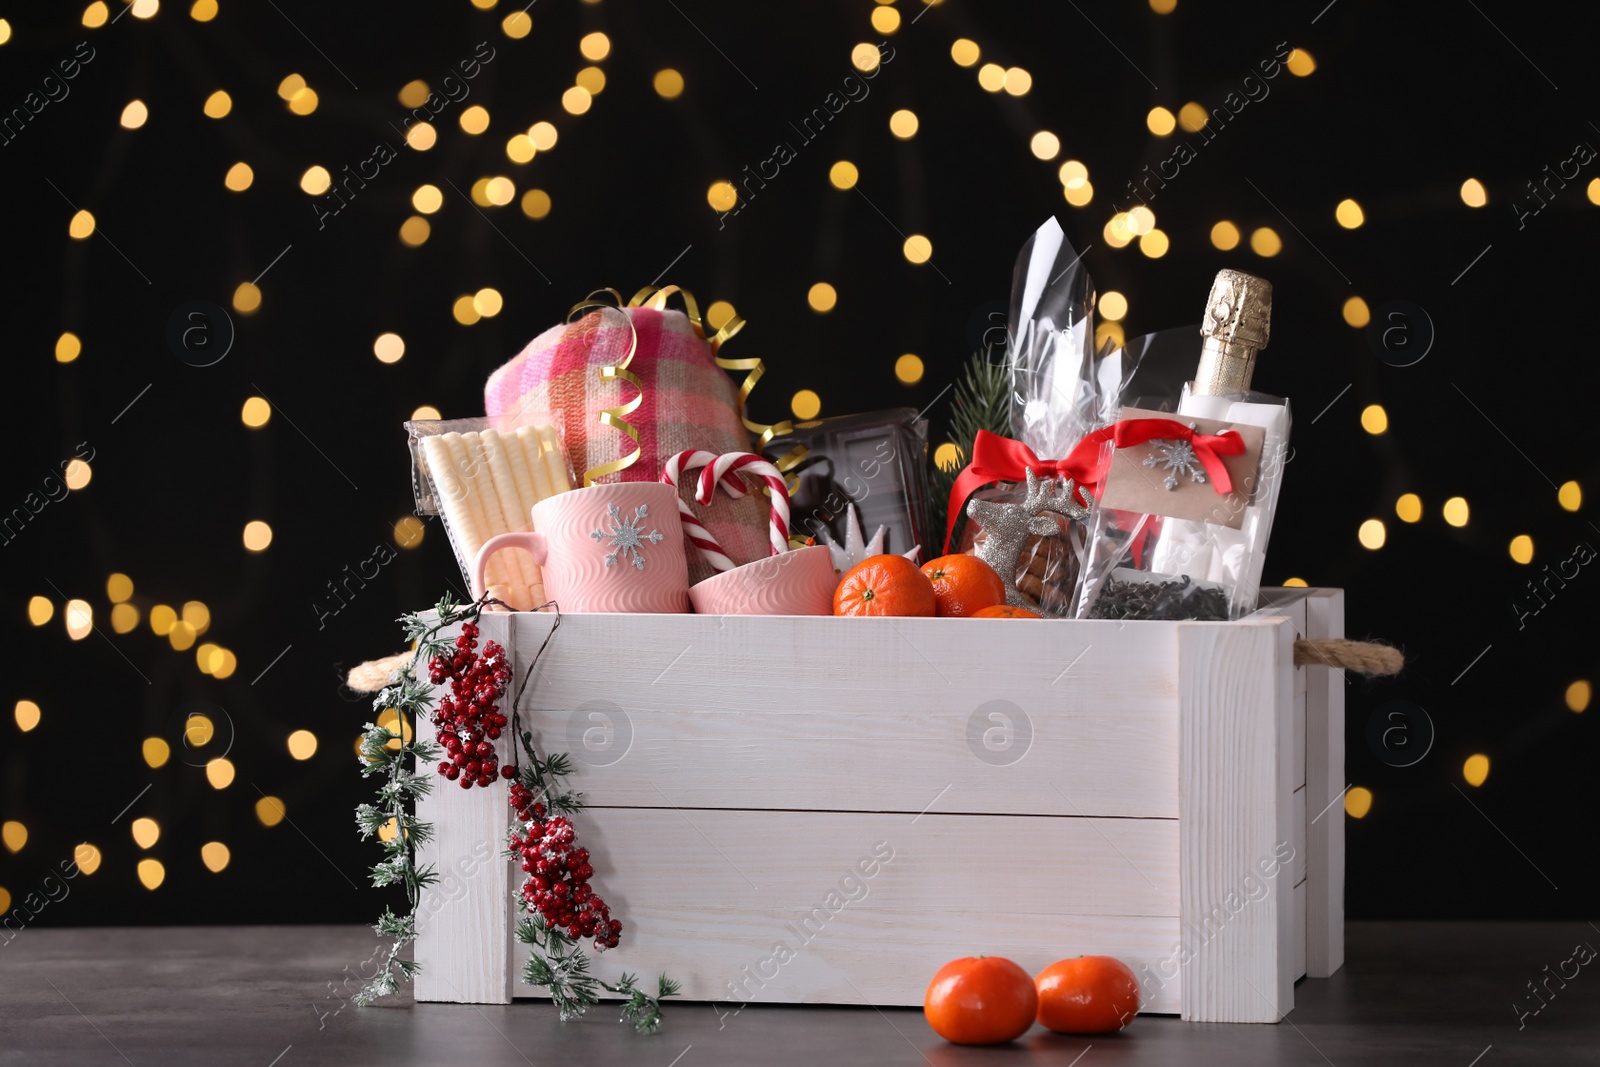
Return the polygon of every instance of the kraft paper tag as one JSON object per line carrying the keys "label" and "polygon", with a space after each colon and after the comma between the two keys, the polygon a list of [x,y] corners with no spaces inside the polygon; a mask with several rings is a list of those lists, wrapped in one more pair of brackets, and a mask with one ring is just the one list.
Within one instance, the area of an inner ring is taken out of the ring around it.
{"label": "kraft paper tag", "polygon": [[1246,447],[1242,454],[1219,456],[1230,476],[1233,492],[1219,495],[1187,443],[1179,439],[1159,439],[1135,446],[1115,449],[1100,503],[1102,507],[1208,523],[1238,530],[1255,489],[1265,434],[1264,427],[1125,407],[1121,410],[1120,419],[1161,418],[1194,425],[1198,433],[1215,435],[1232,429],[1240,434]]}

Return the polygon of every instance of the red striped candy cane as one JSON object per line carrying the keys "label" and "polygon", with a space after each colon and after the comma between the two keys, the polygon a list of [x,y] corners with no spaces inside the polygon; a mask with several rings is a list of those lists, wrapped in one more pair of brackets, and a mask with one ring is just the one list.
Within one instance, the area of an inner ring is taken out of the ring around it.
{"label": "red striped candy cane", "polygon": [[762,457],[751,453],[728,453],[715,457],[701,472],[696,498],[702,504],[709,504],[719,481],[726,485],[727,478],[740,474],[759,478],[770,491],[771,506],[769,532],[772,555],[783,555],[788,549],[790,510],[787,486],[782,475],[773,464]]}
{"label": "red striped candy cane", "polygon": [[[699,551],[703,559],[718,573],[733,569],[735,565],[708,530],[694,514],[680,495],[677,500],[678,508],[686,539]],[[716,454],[701,450],[688,450],[672,455],[664,464],[660,481],[677,489],[681,477],[688,472],[705,467],[716,459]],[[744,490],[741,484],[739,490],[741,496]]]}

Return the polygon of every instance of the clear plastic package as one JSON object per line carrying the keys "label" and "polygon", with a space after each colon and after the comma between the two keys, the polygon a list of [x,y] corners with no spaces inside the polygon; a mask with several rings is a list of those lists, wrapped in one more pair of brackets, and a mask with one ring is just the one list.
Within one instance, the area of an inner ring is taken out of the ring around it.
{"label": "clear plastic package", "polygon": [[[484,542],[497,534],[530,530],[533,504],[574,487],[575,475],[554,425],[530,426],[499,432],[488,418],[405,422],[412,465],[414,494],[417,515],[439,515],[465,580],[471,583],[473,559]],[[486,574],[487,592],[514,610],[531,611],[545,602],[542,574],[526,551],[512,547],[490,558]]]}

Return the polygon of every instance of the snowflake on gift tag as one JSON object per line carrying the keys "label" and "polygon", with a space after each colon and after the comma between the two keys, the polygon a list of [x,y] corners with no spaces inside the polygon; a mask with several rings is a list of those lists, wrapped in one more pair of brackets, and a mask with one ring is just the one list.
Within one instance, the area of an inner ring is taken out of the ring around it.
{"label": "snowflake on gift tag", "polygon": [[656,543],[664,540],[665,535],[656,530],[644,533],[644,521],[648,515],[648,505],[639,505],[631,519],[623,519],[617,504],[609,504],[607,509],[611,524],[609,530],[604,527],[590,532],[590,536],[601,542],[610,537],[610,546],[613,550],[604,559],[608,568],[617,563],[620,557],[630,562],[636,570],[644,570],[645,560],[642,550],[645,543]]}
{"label": "snowflake on gift tag", "polygon": [[[1206,483],[1206,477],[1191,442],[1183,439],[1161,439],[1153,442],[1154,450],[1143,462],[1143,466],[1158,467],[1168,472],[1164,485],[1169,492],[1177,489],[1181,476],[1188,475],[1194,483]],[[1196,424],[1190,422],[1189,429],[1197,429]]]}

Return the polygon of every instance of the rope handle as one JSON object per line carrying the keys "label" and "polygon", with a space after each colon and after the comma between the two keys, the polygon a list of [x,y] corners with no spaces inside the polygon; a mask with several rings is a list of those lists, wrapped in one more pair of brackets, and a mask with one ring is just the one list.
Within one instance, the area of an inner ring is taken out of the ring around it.
{"label": "rope handle", "polygon": [[1388,676],[1398,674],[1404,666],[1404,656],[1397,648],[1377,642],[1365,642],[1334,638],[1318,639],[1299,639],[1294,642],[1294,662],[1296,666],[1316,665],[1351,671],[1368,676]]}

